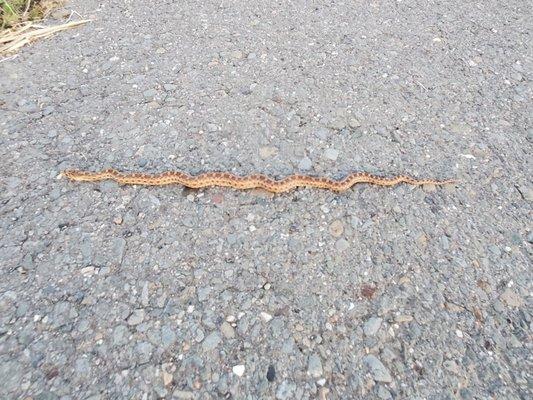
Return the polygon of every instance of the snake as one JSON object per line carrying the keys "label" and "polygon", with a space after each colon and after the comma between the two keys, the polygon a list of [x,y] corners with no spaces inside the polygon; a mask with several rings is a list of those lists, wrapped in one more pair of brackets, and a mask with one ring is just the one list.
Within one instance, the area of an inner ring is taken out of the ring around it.
{"label": "snake", "polygon": [[294,174],[278,180],[262,174],[256,174],[241,176],[226,172],[209,172],[193,175],[176,171],[169,171],[157,174],[133,173],[125,173],[112,169],[106,169],[99,172],[76,170],[67,170],[63,171],[64,176],[73,181],[94,182],[106,180],[111,180],[123,185],[161,186],[165,185],[178,184],[188,188],[197,189],[216,186],[233,188],[241,190],[252,189],[261,189],[274,193],[284,193],[300,187],[317,188],[338,192],[346,191],[356,184],[365,183],[380,186],[393,186],[403,183],[413,185],[433,185],[437,186],[456,183],[453,179],[442,180],[413,178],[407,175],[399,175],[392,177],[385,177],[363,172],[354,172],[339,180],[326,177],[322,177]]}

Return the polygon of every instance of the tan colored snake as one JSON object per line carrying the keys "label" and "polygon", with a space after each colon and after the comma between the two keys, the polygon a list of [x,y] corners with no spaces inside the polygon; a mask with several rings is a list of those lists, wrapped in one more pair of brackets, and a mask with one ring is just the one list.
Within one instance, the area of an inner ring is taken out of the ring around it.
{"label": "tan colored snake", "polygon": [[400,175],[389,178],[362,172],[350,174],[343,179],[337,180],[324,177],[315,177],[296,174],[277,180],[261,174],[250,175],[241,177],[231,173],[223,172],[210,172],[193,176],[185,173],[172,171],[156,174],[122,173],[113,169],[107,169],[100,172],[92,172],[76,170],[67,170],[62,173],[71,180],[91,182],[106,180],[112,180],[122,184],[157,186],[175,184],[179,184],[189,188],[201,188],[215,186],[220,186],[243,190],[248,189],[258,188],[275,193],[283,193],[299,187],[308,187],[325,189],[337,192],[346,191],[356,184],[365,183],[381,186],[391,186],[403,183],[414,185],[424,185],[428,184],[437,185],[451,184],[457,182],[453,180],[416,179],[405,175]]}

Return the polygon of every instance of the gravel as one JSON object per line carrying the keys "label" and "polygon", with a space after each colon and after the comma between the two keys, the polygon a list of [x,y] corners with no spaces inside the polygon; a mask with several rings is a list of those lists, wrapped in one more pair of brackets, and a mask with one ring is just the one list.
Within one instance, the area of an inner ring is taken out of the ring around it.
{"label": "gravel", "polygon": [[218,333],[214,332],[210,334],[203,340],[202,345],[204,351],[208,351],[213,350],[218,346],[222,339]]}
{"label": "gravel", "polygon": [[[1,138],[0,243],[0,398],[68,399],[141,398],[214,399],[218,398],[337,399],[357,398],[406,399],[520,399],[529,397],[531,330],[532,182],[529,174],[532,134],[530,35],[526,27],[530,10],[524,1],[471,3],[462,1],[342,2],[207,1],[121,2],[119,6],[93,0],[72,0],[65,6],[93,22],[37,42],[1,62],[0,125]],[[282,195],[225,189],[191,190],[175,186],[157,188],[68,182],[59,175],[66,168],[97,170],[110,167],[143,173],[173,169],[195,173],[217,170],[285,176],[297,172],[340,178],[352,171],[460,179],[458,185],[383,188],[360,185],[342,194],[304,189]]]}
{"label": "gravel", "polygon": [[235,336],[235,331],[233,327],[227,322],[222,323],[222,324],[220,329],[223,335],[226,339],[233,339]]}
{"label": "gravel", "polygon": [[305,157],[301,159],[298,164],[298,168],[303,171],[307,171],[312,169],[312,161],[307,157]]}
{"label": "gravel", "polygon": [[294,398],[296,387],[296,385],[287,381],[283,381],[278,387],[276,391],[276,399],[279,400],[285,400]]}
{"label": "gravel", "polygon": [[330,160],[332,161],[336,161],[339,155],[339,151],[333,148],[329,148],[325,150],[324,155],[325,158]]}
{"label": "gravel", "polygon": [[266,377],[269,382],[273,382],[274,381],[276,377],[276,373],[275,368],[273,365],[269,365],[268,368],[267,372]]}
{"label": "gravel", "polygon": [[145,315],[145,311],[141,309],[137,309],[139,310],[134,310],[132,314],[129,316],[127,321],[129,325],[138,325],[143,322]]}
{"label": "gravel", "polygon": [[392,381],[392,377],[389,371],[378,358],[373,355],[369,355],[364,357],[363,361],[365,365],[369,368],[373,379],[378,382],[391,383]]}
{"label": "gravel", "polygon": [[123,325],[119,325],[113,330],[112,341],[114,346],[118,346],[127,344],[128,343],[128,339],[129,331],[127,327]]}
{"label": "gravel", "polygon": [[322,363],[319,356],[315,354],[311,354],[309,357],[308,362],[308,373],[313,377],[317,378],[323,375],[323,371]]}
{"label": "gravel", "polygon": [[239,377],[242,377],[245,371],[245,365],[234,365],[232,369],[233,373]]}
{"label": "gravel", "polygon": [[382,318],[376,317],[372,317],[364,323],[363,330],[366,336],[373,336],[377,333],[380,328],[382,324]]}

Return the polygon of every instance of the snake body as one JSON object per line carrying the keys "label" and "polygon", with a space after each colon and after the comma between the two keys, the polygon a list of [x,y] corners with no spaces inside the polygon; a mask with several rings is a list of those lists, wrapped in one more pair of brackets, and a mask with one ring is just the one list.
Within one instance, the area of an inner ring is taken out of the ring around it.
{"label": "snake body", "polygon": [[318,177],[295,174],[279,180],[274,179],[262,174],[256,174],[245,176],[240,176],[226,172],[213,172],[203,173],[195,176],[175,171],[170,171],[157,174],[123,173],[113,169],[107,169],[99,172],[94,172],[75,170],[67,170],[63,172],[66,177],[75,181],[95,182],[105,180],[112,180],[125,185],[139,185],[158,186],[174,184],[179,184],[189,188],[201,188],[215,186],[228,187],[241,190],[258,188],[275,193],[284,193],[299,187],[321,188],[337,192],[346,191],[356,184],[365,183],[381,186],[392,186],[402,183],[413,185],[441,185],[454,183],[454,180],[417,179],[406,175],[400,175],[388,178],[370,174],[365,172],[351,173],[343,179],[337,180],[325,177]]}

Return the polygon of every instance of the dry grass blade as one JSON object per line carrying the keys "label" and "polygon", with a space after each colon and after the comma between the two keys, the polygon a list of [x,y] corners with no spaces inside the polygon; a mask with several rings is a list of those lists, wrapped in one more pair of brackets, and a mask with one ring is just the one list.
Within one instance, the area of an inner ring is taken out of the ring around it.
{"label": "dry grass blade", "polygon": [[31,2],[31,0],[27,0],[25,8],[23,14],[24,18],[27,15],[30,8]]}
{"label": "dry grass blade", "polygon": [[79,21],[74,21],[59,25],[53,26],[45,26],[37,25],[32,22],[27,22],[17,27],[5,31],[0,34],[0,54],[8,53],[18,50],[19,48],[36,40],[48,37],[60,31],[68,29],[90,22],[90,20],[81,20]]}

